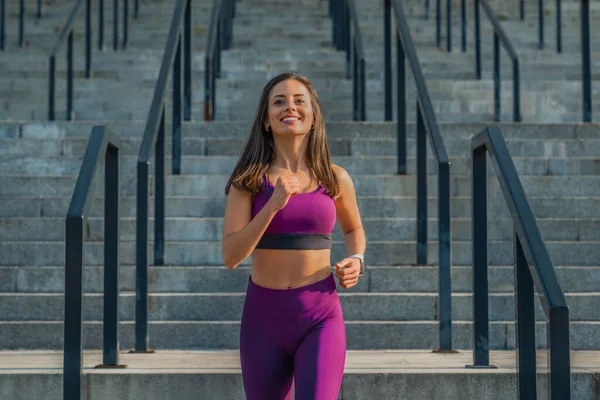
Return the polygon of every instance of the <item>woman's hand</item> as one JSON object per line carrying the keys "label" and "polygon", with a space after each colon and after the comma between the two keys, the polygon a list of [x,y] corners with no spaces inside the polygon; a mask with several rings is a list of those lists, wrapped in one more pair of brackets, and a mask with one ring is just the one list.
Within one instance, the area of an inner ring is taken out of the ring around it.
{"label": "woman's hand", "polygon": [[273,194],[268,202],[269,207],[274,211],[278,211],[285,207],[292,196],[296,195],[299,191],[299,179],[295,176],[280,176],[277,181],[275,187]]}
{"label": "woman's hand", "polygon": [[359,259],[355,258],[346,258],[339,262],[335,266],[335,273],[341,287],[348,289],[356,285],[358,281],[360,272],[361,263]]}

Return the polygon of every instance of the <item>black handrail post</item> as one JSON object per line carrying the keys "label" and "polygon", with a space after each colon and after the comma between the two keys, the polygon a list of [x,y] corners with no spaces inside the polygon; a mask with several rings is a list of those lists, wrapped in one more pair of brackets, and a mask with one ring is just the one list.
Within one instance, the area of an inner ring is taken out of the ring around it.
{"label": "black handrail post", "polygon": [[192,33],[191,35],[192,27],[192,2],[188,0],[186,4],[185,16],[183,32],[184,40],[184,49],[183,53],[184,59],[183,63],[184,67],[184,98],[183,103],[184,121],[191,121],[192,107],[192,69],[191,65],[192,61]]}
{"label": "black handrail post", "polygon": [[336,0],[329,0],[329,8],[330,16],[332,20],[332,41],[337,50],[337,29],[335,17],[336,10],[334,2]]}
{"label": "black handrail post", "polygon": [[476,75],[477,79],[481,80],[482,76],[481,59],[481,44],[480,21],[480,4],[479,0],[475,0],[474,3],[475,41],[475,53]]}
{"label": "black handrail post", "polygon": [[360,76],[361,98],[361,121],[367,121],[366,106],[366,63],[364,58],[360,60]]}
{"label": "black handrail post", "polygon": [[425,0],[425,12],[424,19],[427,20],[429,19],[430,9],[430,0]]}
{"label": "black handrail post", "polygon": [[357,53],[356,49],[356,45],[352,43],[352,30],[350,24],[350,15],[347,11],[346,15],[346,19],[347,19],[346,23],[348,27],[344,40],[346,49],[346,80],[356,76],[352,74],[351,64],[352,60],[352,55],[353,53],[355,58]]}
{"label": "black handrail post", "polygon": [[181,142],[183,110],[182,109],[182,59],[183,35],[180,35],[177,44],[177,49],[175,57],[173,69],[172,116],[172,175],[181,175]]}
{"label": "black handrail post", "polygon": [[538,44],[539,49],[543,49],[544,47],[544,1],[542,0],[538,0],[538,18],[539,40],[539,46]]}
{"label": "black handrail post", "polygon": [[5,0],[0,0],[0,51],[4,51],[5,49],[5,35],[6,17],[6,13]]}
{"label": "black handrail post", "polygon": [[104,6],[104,0],[98,0],[99,13],[98,16],[99,20],[98,35],[98,48],[101,52],[102,51],[104,47],[104,11],[105,13]]}
{"label": "black handrail post", "polygon": [[144,353],[148,351],[148,278],[147,274],[148,264],[148,218],[149,186],[149,161],[144,162],[138,161],[137,166],[137,197],[136,220],[136,290],[135,345],[133,352],[140,353]]}
{"label": "black handrail post", "polygon": [[212,66],[212,61],[208,54],[208,48],[205,57],[205,62],[204,85],[204,121],[211,121],[212,119],[211,111],[212,107],[211,102],[211,97],[210,93],[211,89],[210,87],[212,80],[211,76],[213,73],[211,66]]}
{"label": "black handrail post", "polygon": [[48,118],[51,122],[55,120],[55,92],[56,70],[56,59],[54,55],[51,55],[49,61],[49,92],[48,90],[49,100]]}
{"label": "black handrail post", "polygon": [[119,171],[120,171],[119,152],[118,148],[108,145],[106,154],[105,171],[105,211],[104,264],[104,320],[103,324],[104,332],[103,366],[119,366],[119,250],[120,232],[119,228],[120,214],[119,210],[120,196]]}
{"label": "black handrail post", "polygon": [[119,13],[118,6],[119,8],[118,0],[114,0],[113,3],[113,50],[116,51],[118,50],[118,19]]}
{"label": "black handrail post", "polygon": [[67,47],[67,113],[66,118],[68,121],[72,120],[73,114],[73,31],[71,30],[68,36]]}
{"label": "black handrail post", "polygon": [[418,100],[415,108],[417,112],[416,137],[417,179],[417,244],[416,265],[427,265],[428,229],[427,208],[427,141],[424,121],[421,109]]}
{"label": "black handrail post", "polygon": [[450,52],[452,51],[452,0],[446,0],[447,12],[446,18],[447,22],[447,28],[446,26],[447,34],[447,51]]}
{"label": "black handrail post", "polygon": [[515,294],[516,314],[515,318],[516,328],[516,338],[518,378],[518,399],[537,399],[536,386],[536,366],[535,319],[534,285],[520,240],[515,230],[514,236],[515,254]]}
{"label": "black handrail post", "polygon": [[513,62],[513,122],[521,122],[522,116],[521,118],[520,103],[520,71],[518,59],[514,59]]}
{"label": "black handrail post", "polygon": [[384,0],[384,67],[385,83],[384,87],[385,97],[385,121],[392,121],[392,66],[391,43],[391,0]]}
{"label": "black handrail post", "polygon": [[570,370],[570,345],[569,322],[569,311],[568,307],[551,307],[550,311],[546,329],[547,329],[547,338],[549,350],[548,364],[550,373],[549,386],[550,399],[554,400],[567,399],[571,399]]}
{"label": "black handrail post", "polygon": [[[217,26],[216,46],[215,61],[215,78],[221,78],[221,55],[222,35],[223,27],[221,17]],[[216,95],[216,91],[213,91],[213,96]],[[215,85],[216,88],[216,82]],[[221,15],[222,17],[222,12]]]}
{"label": "black handrail post", "polygon": [[466,52],[467,48],[467,31],[466,10],[466,0],[461,0],[461,19],[462,47],[462,52]]}
{"label": "black handrail post", "polygon": [[82,388],[83,338],[83,262],[84,222],[81,216],[75,215],[68,215],[66,221],[66,239],[65,244],[66,248],[65,281],[65,293],[64,345],[64,352],[63,395],[65,400],[81,400]]}
{"label": "black handrail post", "polygon": [[[218,75],[218,62],[216,53],[214,53],[212,61],[212,67],[211,65],[212,70],[211,77],[211,119],[214,120],[216,112],[216,79]],[[218,49],[218,28],[217,33],[216,46]]]}
{"label": "black handrail post", "polygon": [[129,0],[123,0],[123,36],[122,45],[123,49],[127,48],[128,44],[129,19]]}
{"label": "black handrail post", "polygon": [[139,16],[139,0],[135,0],[134,5],[134,17],[136,20]]}
{"label": "black handrail post", "polygon": [[451,227],[450,216],[450,197],[442,195],[444,193],[450,193],[450,163],[438,162],[438,213],[439,267],[439,291],[438,318],[440,325],[440,351],[444,352],[448,352],[452,351],[452,305],[451,250],[451,244],[450,231]]}
{"label": "black handrail post", "polygon": [[557,45],[557,52],[560,53],[562,52],[562,13],[561,0],[556,0],[556,31],[557,39],[556,37]]}
{"label": "black handrail post", "polygon": [[[397,173],[400,175],[407,175],[407,141],[406,134],[407,128],[406,105],[406,72],[405,49],[398,32],[396,32],[397,79]],[[390,87],[390,96],[391,94],[391,78],[390,83],[385,85]]]}
{"label": "black handrail post", "polygon": [[[353,121],[358,121],[359,117],[359,93],[358,81],[357,79],[353,79],[352,83],[353,91],[352,117]],[[358,58],[355,52],[352,62],[353,66],[353,73],[354,77],[358,76],[359,63]]]}
{"label": "black handrail post", "polygon": [[441,17],[442,19],[441,12],[441,0],[437,0],[436,7],[436,45],[439,49],[441,46]]}
{"label": "black handrail post", "polygon": [[166,110],[163,105],[160,119],[158,132],[155,151],[155,204],[154,241],[154,264],[158,266],[164,265],[165,261],[165,237],[164,233],[165,219],[165,129],[165,118]]}
{"label": "black handrail post", "polygon": [[589,0],[580,0],[581,25],[581,53],[582,75],[582,88],[583,110],[583,122],[591,122],[592,120],[591,76],[590,35],[590,11]]}
{"label": "black handrail post", "polygon": [[520,0],[520,18],[522,22],[525,18],[525,13],[524,0]]}
{"label": "black handrail post", "polygon": [[500,121],[501,117],[501,91],[500,68],[500,47],[499,38],[496,32],[494,32],[493,46],[494,60],[494,121]]}
{"label": "black handrail post", "polygon": [[472,151],[472,245],[473,277],[473,295],[472,299],[473,309],[473,365],[467,367],[474,368],[489,367],[489,343],[488,268],[487,189],[487,169],[485,148],[477,148]]}
{"label": "black handrail post", "polygon": [[24,0],[20,0],[19,22],[19,46],[23,48],[24,42],[24,20],[25,8],[25,4]]}
{"label": "black handrail post", "polygon": [[40,19],[42,18],[42,0],[37,0],[37,18]]}
{"label": "black handrail post", "polygon": [[91,7],[91,0],[86,0],[86,62],[85,77],[89,79],[91,77],[92,51],[92,27],[91,16],[92,12]]}

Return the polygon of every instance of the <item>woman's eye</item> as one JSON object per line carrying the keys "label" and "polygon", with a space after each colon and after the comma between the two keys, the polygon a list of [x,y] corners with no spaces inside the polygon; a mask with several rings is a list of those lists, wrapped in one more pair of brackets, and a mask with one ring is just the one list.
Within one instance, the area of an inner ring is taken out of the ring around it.
{"label": "woman's eye", "polygon": [[306,102],[304,100],[300,99],[299,98],[298,103],[304,104]]}
{"label": "woman's eye", "polygon": [[276,105],[279,105],[283,103],[281,100],[277,100],[273,103]]}

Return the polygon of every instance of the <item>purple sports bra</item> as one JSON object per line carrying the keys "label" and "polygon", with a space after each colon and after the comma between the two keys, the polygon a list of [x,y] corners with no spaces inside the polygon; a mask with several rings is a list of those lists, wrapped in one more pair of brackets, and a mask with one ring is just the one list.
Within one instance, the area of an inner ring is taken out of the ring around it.
{"label": "purple sports bra", "polygon": [[[320,186],[316,190],[309,193],[300,193],[290,198],[286,206],[277,212],[261,238],[256,248],[267,249],[294,249],[298,250],[319,249],[330,249],[332,232],[336,221],[336,211],[335,200],[327,194],[324,187]],[[253,219],[269,200],[275,189],[265,175],[262,190],[254,196],[252,207],[252,217]]]}

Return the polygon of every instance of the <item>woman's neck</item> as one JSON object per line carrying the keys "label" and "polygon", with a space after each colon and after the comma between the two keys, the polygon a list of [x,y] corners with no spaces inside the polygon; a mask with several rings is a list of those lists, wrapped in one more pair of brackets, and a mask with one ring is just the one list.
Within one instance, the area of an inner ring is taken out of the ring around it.
{"label": "woman's neck", "polygon": [[299,138],[281,139],[275,141],[275,158],[272,165],[282,169],[290,171],[292,173],[296,173],[301,170],[306,168],[305,157],[307,145],[307,137],[303,137]]}

